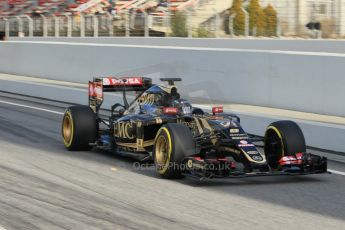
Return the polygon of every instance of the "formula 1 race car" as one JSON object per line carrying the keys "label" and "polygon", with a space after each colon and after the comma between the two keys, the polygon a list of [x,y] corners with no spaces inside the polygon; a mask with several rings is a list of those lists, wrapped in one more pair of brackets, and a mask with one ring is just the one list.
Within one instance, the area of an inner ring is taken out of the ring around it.
{"label": "formula 1 race car", "polygon": [[[327,172],[327,158],[307,153],[304,136],[298,125],[292,121],[278,121],[271,124],[267,127],[264,137],[256,137],[247,133],[242,129],[239,117],[233,114],[224,113],[221,106],[213,107],[211,112],[206,112],[199,108],[193,107],[189,101],[181,98],[175,83],[180,78],[163,78],[164,85],[152,84],[152,79],[140,77],[105,78],[95,78],[89,85],[89,106],[73,106],[68,108],[64,115],[62,125],[62,134],[65,147],[70,151],[89,150],[94,147],[109,150],[121,155],[129,156],[141,161],[153,160],[157,174],[165,178],[175,178],[185,175],[201,178],[214,178],[237,177],[283,175],[299,175],[323,173]],[[110,115],[106,117],[100,114],[100,108],[104,99],[104,92],[123,92],[123,104],[115,103],[109,111]],[[135,99],[129,104],[127,100],[128,92],[136,93]],[[254,143],[263,142],[263,154]]]}

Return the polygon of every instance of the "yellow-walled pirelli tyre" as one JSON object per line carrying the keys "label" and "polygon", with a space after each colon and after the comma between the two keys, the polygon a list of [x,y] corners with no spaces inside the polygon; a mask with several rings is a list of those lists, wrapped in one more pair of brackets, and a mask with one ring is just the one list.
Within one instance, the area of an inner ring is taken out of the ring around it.
{"label": "yellow-walled pirelli tyre", "polygon": [[184,167],[183,161],[186,156],[194,155],[196,151],[194,139],[190,130],[187,126],[179,124],[172,124],[167,124],[161,127],[157,133],[154,144],[153,157],[157,173],[164,178],[168,179],[172,179],[181,177],[181,171],[183,171]]}
{"label": "yellow-walled pirelli tyre", "polygon": [[278,121],[270,124],[267,128],[265,133],[264,142],[264,149],[267,161],[271,168],[277,168],[279,165],[279,160],[284,156],[293,155],[302,152],[306,152],[306,148],[305,139],[302,131],[296,123],[292,121]]}
{"label": "yellow-walled pirelli tyre", "polygon": [[67,109],[63,117],[62,124],[62,132],[63,142],[65,146],[68,150],[74,151],[89,150],[92,148],[88,143],[94,143],[96,139],[97,135],[97,124],[96,117],[94,113],[90,107],[86,106],[72,106]]}

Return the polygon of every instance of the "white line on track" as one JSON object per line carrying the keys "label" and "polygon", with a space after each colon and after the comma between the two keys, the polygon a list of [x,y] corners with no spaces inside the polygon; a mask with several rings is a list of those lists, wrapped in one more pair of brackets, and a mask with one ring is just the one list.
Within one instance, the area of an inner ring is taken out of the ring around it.
{"label": "white line on track", "polygon": [[[7,102],[7,101],[0,100],[0,103],[12,105],[21,107],[28,108],[41,111],[52,113],[56,114],[63,115],[64,113],[56,111],[40,108],[38,107],[25,105],[11,102]],[[330,169],[327,171],[333,173],[331,174],[336,174],[340,175],[345,176],[345,172],[343,172],[335,170]],[[0,230],[2,230],[1,227],[0,225]]]}
{"label": "white line on track", "polygon": [[4,101],[0,100],[0,103],[12,105],[21,107],[28,108],[36,110],[48,112],[56,114],[63,115],[64,113],[56,111],[45,109],[33,106],[31,106],[15,103]]}
{"label": "white line on track", "polygon": [[329,172],[333,174],[337,174],[340,175],[345,176],[345,172],[338,171],[336,170],[328,169],[328,173]]}

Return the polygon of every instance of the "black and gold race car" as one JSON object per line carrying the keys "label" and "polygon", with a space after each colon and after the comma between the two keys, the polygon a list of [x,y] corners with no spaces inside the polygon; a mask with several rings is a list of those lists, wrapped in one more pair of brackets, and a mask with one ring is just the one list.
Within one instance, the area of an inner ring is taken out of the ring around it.
{"label": "black and gold race car", "polygon": [[[181,98],[175,83],[180,78],[169,78],[161,79],[166,85],[160,85],[152,84],[151,78],[133,77],[126,77],[120,78],[109,77],[105,78],[95,78],[89,85],[89,106],[72,106],[67,109],[63,118],[62,127],[62,134],[65,147],[70,151],[89,150],[93,147],[112,151],[117,154],[133,157],[141,161],[148,160],[153,160],[157,173],[165,178],[174,178],[186,175],[201,178],[215,178],[281,175],[298,175],[322,173],[327,172],[327,158],[307,153],[304,136],[298,125],[292,121],[277,121],[268,126],[263,138],[253,136],[248,134],[242,129],[239,117],[233,114],[224,113],[221,106],[212,108],[212,112],[206,112],[199,108],[194,108],[189,101]],[[104,92],[123,92],[123,104],[117,103],[112,106],[107,117],[100,114],[100,108],[104,99]],[[129,104],[127,100],[127,92],[133,92],[138,96]],[[263,150],[258,149],[256,143],[263,142]]]}

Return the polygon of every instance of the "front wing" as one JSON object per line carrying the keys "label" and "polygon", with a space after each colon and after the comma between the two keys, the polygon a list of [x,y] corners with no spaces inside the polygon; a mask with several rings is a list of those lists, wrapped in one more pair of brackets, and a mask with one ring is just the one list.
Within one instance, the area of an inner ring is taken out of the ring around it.
{"label": "front wing", "polygon": [[249,171],[237,167],[237,162],[232,161],[227,158],[213,159],[203,159],[199,157],[189,157],[185,158],[184,164],[184,168],[182,171],[184,175],[193,177],[201,179],[224,178],[258,177],[261,176],[284,176],[301,175],[318,174],[327,173],[327,158],[308,153],[300,153],[300,157],[302,155],[298,161],[292,161],[291,162],[292,158],[288,158],[280,161],[280,165],[277,169],[273,169],[268,166],[257,170]]}

